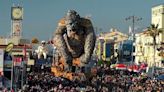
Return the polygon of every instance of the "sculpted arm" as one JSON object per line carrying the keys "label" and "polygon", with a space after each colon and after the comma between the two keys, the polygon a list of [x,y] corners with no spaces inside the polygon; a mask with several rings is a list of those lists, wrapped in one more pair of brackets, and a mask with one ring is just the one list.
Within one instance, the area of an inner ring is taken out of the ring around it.
{"label": "sculpted arm", "polygon": [[92,24],[90,20],[86,20],[85,23],[86,21],[85,25],[86,23],[85,27],[86,25],[86,36],[84,48],[84,53],[80,58],[82,63],[88,63],[88,62],[90,59],[94,49],[96,38]]}
{"label": "sculpted arm", "polygon": [[60,52],[63,57],[64,58],[66,62],[71,61],[72,61],[72,57],[68,50],[67,45],[66,47],[66,43],[63,36],[66,30],[65,26],[61,25],[58,25],[58,26],[55,32],[54,37],[55,35],[54,42],[55,40],[55,45]]}

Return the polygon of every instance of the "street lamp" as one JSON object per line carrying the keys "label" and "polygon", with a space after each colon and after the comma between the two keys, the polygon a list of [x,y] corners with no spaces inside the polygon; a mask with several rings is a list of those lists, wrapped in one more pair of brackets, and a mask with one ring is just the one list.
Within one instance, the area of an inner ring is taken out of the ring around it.
{"label": "street lamp", "polygon": [[133,62],[133,58],[134,60],[133,55],[133,51],[134,49],[133,44],[135,40],[135,31],[134,33],[135,29],[134,31],[135,24],[136,22],[142,20],[142,18],[139,18],[133,15],[134,16],[130,16],[124,19],[127,20],[125,21],[132,20],[132,51],[131,56],[132,54],[131,65]]}

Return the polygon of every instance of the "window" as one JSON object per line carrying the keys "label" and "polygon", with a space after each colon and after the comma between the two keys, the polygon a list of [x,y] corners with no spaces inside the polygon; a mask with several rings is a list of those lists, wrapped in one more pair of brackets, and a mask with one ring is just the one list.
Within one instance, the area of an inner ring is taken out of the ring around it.
{"label": "window", "polygon": [[164,60],[162,60],[161,63],[164,64]]}

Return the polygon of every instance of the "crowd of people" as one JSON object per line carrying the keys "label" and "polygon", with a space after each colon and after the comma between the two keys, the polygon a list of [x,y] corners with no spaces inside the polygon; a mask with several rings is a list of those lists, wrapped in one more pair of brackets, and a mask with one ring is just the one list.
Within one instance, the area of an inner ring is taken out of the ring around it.
{"label": "crowd of people", "polygon": [[21,92],[146,92],[163,92],[164,88],[164,81],[162,80],[157,80],[149,77],[145,74],[132,73],[127,71],[115,70],[111,70],[108,66],[104,65],[105,66],[96,66],[96,72],[93,72],[86,74],[86,78],[82,80],[69,80],[65,78],[60,77],[56,77],[50,72],[46,71],[32,72],[28,73],[27,78],[27,82],[20,91]]}

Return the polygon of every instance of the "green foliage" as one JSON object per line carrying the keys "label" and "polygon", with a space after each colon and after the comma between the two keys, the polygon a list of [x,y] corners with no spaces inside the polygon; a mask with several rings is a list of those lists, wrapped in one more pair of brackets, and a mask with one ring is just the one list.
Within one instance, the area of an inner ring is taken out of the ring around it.
{"label": "green foliage", "polygon": [[103,60],[98,60],[98,61],[97,65],[101,66],[99,65],[103,64]]}
{"label": "green foliage", "polygon": [[108,66],[109,64],[110,66],[111,61],[106,61]]}

